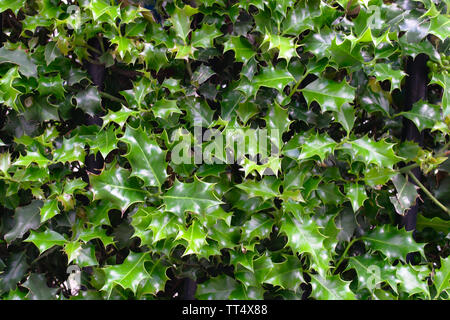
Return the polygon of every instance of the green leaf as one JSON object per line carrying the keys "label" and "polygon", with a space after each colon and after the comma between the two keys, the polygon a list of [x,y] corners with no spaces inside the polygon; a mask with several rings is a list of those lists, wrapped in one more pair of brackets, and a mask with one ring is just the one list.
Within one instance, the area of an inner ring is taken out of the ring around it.
{"label": "green leaf", "polygon": [[96,153],[98,150],[104,158],[112,151],[117,148],[117,143],[118,139],[117,139],[115,130],[114,126],[110,126],[105,130],[100,131],[90,143],[91,152]]}
{"label": "green leaf", "polygon": [[353,148],[357,160],[361,161],[367,164],[372,163],[377,165],[381,167],[392,168],[393,165],[403,159],[397,156],[396,156],[392,148],[395,145],[386,142],[383,140],[378,141],[374,141],[367,136],[361,138],[350,142]]}
{"label": "green leaf", "polygon": [[89,88],[83,91],[79,91],[74,97],[77,107],[81,109],[85,112],[91,116],[94,116],[101,108],[101,99],[97,89],[91,85]]}
{"label": "green leaf", "polygon": [[44,53],[46,64],[47,66],[51,64],[55,59],[61,56],[61,53],[58,47],[57,46],[56,42],[52,41],[45,46],[45,49]]}
{"label": "green leaf", "polygon": [[60,234],[56,232],[49,229],[47,229],[44,231],[39,233],[37,232],[31,231],[30,236],[24,241],[28,242],[32,242],[39,249],[40,253],[42,253],[47,250],[54,246],[62,246],[66,243],[66,239]]}
{"label": "green leaf", "polygon": [[433,129],[441,119],[440,110],[439,106],[427,103],[420,100],[414,104],[411,110],[409,111],[399,113],[398,115],[403,115],[414,123],[419,130],[419,131],[423,131],[425,129]]}
{"label": "green leaf", "polygon": [[345,187],[346,196],[350,201],[352,205],[354,212],[357,212],[359,208],[363,205],[364,201],[368,199],[364,186],[356,183],[352,184],[346,184]]}
{"label": "green leaf", "polygon": [[206,234],[203,230],[202,226],[198,222],[194,220],[190,226],[187,229],[181,230],[176,239],[182,239],[186,240],[188,244],[187,243],[186,249],[183,255],[195,254],[199,254],[203,246],[207,245],[206,240]]}
{"label": "green leaf", "polygon": [[181,39],[186,43],[187,38],[190,31],[190,21],[189,17],[197,12],[198,10],[186,4],[182,9],[176,7],[174,12],[171,16],[170,20],[177,35]]}
{"label": "green leaf", "polygon": [[130,289],[134,292],[136,292],[141,282],[145,280],[150,279],[150,275],[147,271],[144,265],[146,261],[151,261],[151,258],[148,252],[138,253],[130,252],[125,260],[120,264],[109,266],[103,269],[105,273],[105,283],[101,290],[106,291],[110,294],[115,285],[119,285],[125,289]]}
{"label": "green leaf", "polygon": [[9,50],[4,47],[0,48],[0,63],[10,63],[15,64],[19,66],[19,70],[21,74],[27,77],[32,77],[37,78],[37,67],[34,61],[23,51],[19,49],[13,50]]}
{"label": "green leaf", "polygon": [[29,266],[27,262],[27,258],[26,251],[21,251],[23,252],[12,253],[9,257],[7,261],[7,268],[0,273],[0,293],[8,292],[15,289],[17,283],[21,281],[27,271]]}
{"label": "green leaf", "polygon": [[202,181],[195,177],[193,183],[183,183],[176,179],[173,187],[168,190],[162,197],[164,201],[167,210],[181,216],[187,211],[199,214],[203,214],[209,207],[216,206],[222,203],[213,192],[213,188],[214,184]]}
{"label": "green leaf", "polygon": [[50,161],[50,160],[43,156],[40,152],[41,151],[37,151],[31,152],[33,151],[28,151],[28,152],[25,156],[21,156],[12,164],[18,166],[23,166],[27,167],[31,165],[32,163],[36,163],[39,167],[45,167]]}
{"label": "green leaf", "polygon": [[420,252],[423,256],[423,249],[424,245],[416,243],[412,236],[412,232],[408,232],[403,229],[399,230],[388,225],[379,226],[373,230],[370,234],[364,236],[363,238],[371,250],[380,251],[390,260],[396,259],[396,258],[404,260],[406,259],[406,255],[411,252]]}
{"label": "green leaf", "polygon": [[450,33],[450,19],[446,16],[442,14],[440,14],[430,19],[430,24],[428,32],[435,35],[441,39],[443,41],[445,41]]}
{"label": "green leaf", "polygon": [[252,85],[255,96],[260,87],[267,87],[276,89],[281,93],[284,87],[295,80],[295,79],[287,70],[279,68],[275,68],[273,67],[269,67],[263,68],[261,72],[259,73],[253,78]]}
{"label": "green leaf", "polygon": [[155,103],[151,110],[155,116],[164,119],[168,119],[171,114],[175,113],[181,114],[183,112],[177,107],[176,100],[170,100],[162,99],[155,102]]}
{"label": "green leaf", "polygon": [[327,156],[333,153],[335,148],[337,144],[334,140],[326,135],[320,135],[317,133],[314,135],[312,135],[304,141],[301,152],[298,159],[300,160],[310,158],[318,155],[322,162],[325,160]]}
{"label": "green leaf", "polygon": [[264,45],[265,43],[269,43],[268,51],[274,48],[278,49],[279,53],[278,54],[278,58],[285,59],[288,63],[292,57],[298,57],[296,50],[296,46],[293,38],[290,38],[277,35],[270,34],[266,34],[263,41],[261,45]]}
{"label": "green leaf", "polygon": [[17,14],[21,8],[23,8],[26,1],[27,0],[0,0],[0,12],[3,12],[9,9],[11,9],[17,17]]}
{"label": "green leaf", "polygon": [[163,262],[163,259],[153,259],[150,261],[146,261],[145,266],[146,266],[146,270],[149,276],[145,281],[143,285],[141,281],[142,290],[138,290],[142,294],[151,294],[156,295],[160,291],[164,290],[166,281],[169,279],[166,273],[168,268]]}
{"label": "green leaf", "polygon": [[49,95],[53,94],[56,97],[60,99],[64,99],[64,93],[65,91],[63,85],[63,80],[62,80],[60,75],[58,74],[57,76],[51,77],[40,77],[38,81],[38,87],[37,89],[40,95]]}
{"label": "green leaf", "polygon": [[85,151],[84,150],[84,141],[78,136],[76,135],[69,139],[64,139],[60,148],[56,149],[54,153],[54,160],[62,163],[69,162],[78,161],[82,163],[84,162]]}
{"label": "green leaf", "polygon": [[274,222],[271,218],[264,214],[258,214],[253,214],[249,220],[242,226],[242,232],[243,240],[250,242],[255,238],[263,239],[265,238],[269,238],[273,228]]}
{"label": "green leaf", "polygon": [[113,164],[108,170],[104,170],[100,175],[90,175],[91,189],[95,199],[102,199],[106,201],[110,201],[117,208],[124,212],[133,204],[139,202],[144,202],[147,192],[141,188],[135,179],[130,178],[131,175],[129,171]]}
{"label": "green leaf", "polygon": [[199,284],[196,293],[196,298],[202,300],[226,300],[230,299],[230,296],[234,291],[239,289],[239,282],[232,278],[225,275],[221,275],[210,279],[203,283]]}
{"label": "green leaf", "polygon": [[170,238],[175,238],[179,231],[180,227],[183,223],[183,219],[173,213],[160,211],[156,211],[151,214],[151,221],[146,228],[152,230],[153,234],[152,241],[154,244],[160,240]]}
{"label": "green leaf", "polygon": [[165,47],[161,46],[155,46],[151,43],[145,43],[144,45],[144,49],[140,54],[143,58],[148,68],[149,68],[156,71],[157,72],[164,66],[168,63],[167,57],[166,54],[167,50]]}
{"label": "green leaf", "polygon": [[58,288],[49,288],[47,285],[47,280],[44,274],[31,273],[27,280],[23,285],[25,287],[29,289],[29,291],[26,297],[29,300],[54,300],[57,298],[56,295]]}
{"label": "green leaf", "polygon": [[350,257],[348,267],[356,270],[358,277],[358,284],[359,288],[365,287],[372,291],[377,288],[378,285],[384,282],[388,283],[393,290],[397,293],[396,267],[392,266],[388,264],[378,257],[366,254],[365,256]]}
{"label": "green leaf", "polygon": [[203,48],[214,47],[213,43],[215,38],[216,38],[222,35],[222,33],[213,25],[209,25],[205,23],[204,23],[201,28],[196,30],[192,32],[191,43],[194,47],[201,47]]}
{"label": "green leaf", "polygon": [[20,78],[18,71],[18,67],[16,67],[8,70],[8,71],[0,80],[0,102],[8,106],[13,108],[17,111],[21,110],[21,103],[17,100],[21,93],[17,89],[13,87],[13,83],[16,79]]}
{"label": "green leaf", "polygon": [[378,81],[382,81],[389,80],[391,83],[390,91],[392,92],[394,89],[399,88],[400,90],[400,85],[402,80],[406,75],[406,73],[401,70],[394,70],[390,64],[384,64],[378,63],[374,65],[374,68],[370,74],[371,75],[375,76]]}
{"label": "green leaf", "polygon": [[59,214],[58,201],[57,199],[53,199],[51,200],[46,200],[40,211],[41,219],[40,218],[41,222],[42,223],[50,219],[56,215]]}
{"label": "green leaf", "polygon": [[150,138],[142,128],[134,129],[128,125],[124,135],[120,140],[126,142],[129,147],[128,152],[125,156],[129,161],[132,168],[132,172],[131,176],[136,176],[143,180],[146,186],[156,186],[160,189],[167,176],[166,169],[167,165],[165,161],[166,154],[153,139]]}
{"label": "green leaf", "polygon": [[330,277],[324,278],[319,275],[315,275],[311,274],[312,295],[315,299],[320,300],[355,300],[356,298],[354,294],[349,287],[349,283],[342,280],[338,275]]}
{"label": "green leaf", "polygon": [[388,168],[384,168],[375,166],[367,170],[364,174],[364,180],[366,184],[373,187],[377,185],[384,185],[396,175],[396,171],[393,170]]}
{"label": "green leaf", "polygon": [[403,265],[398,267],[396,271],[396,275],[400,283],[400,287],[410,296],[414,294],[421,293],[425,295],[430,300],[430,295],[428,286],[426,281],[424,281],[425,277],[429,274],[425,274],[419,270],[415,270],[413,266],[409,265]]}
{"label": "green leaf", "polygon": [[269,199],[274,198],[280,195],[279,189],[281,182],[274,177],[266,176],[262,180],[258,181],[254,180],[248,180],[235,186],[242,190],[243,190],[251,197],[260,197],[265,200]]}
{"label": "green leaf", "polygon": [[438,297],[441,293],[441,292],[445,291],[447,292],[450,288],[450,257],[448,257],[445,259],[440,258],[440,265],[441,265],[440,269],[436,270],[433,281],[436,289],[436,297]]}
{"label": "green leaf", "polygon": [[335,117],[337,122],[341,124],[348,134],[350,133],[354,125],[355,117],[355,111],[352,105],[348,104],[349,103],[344,103],[339,109],[339,110],[334,112]]}
{"label": "green leaf", "polygon": [[27,231],[31,229],[37,229],[40,225],[40,209],[43,205],[43,202],[39,200],[34,200],[28,205],[16,208],[14,218],[14,224],[11,229],[4,235],[4,239],[9,243],[18,238],[22,238]]}
{"label": "green leaf", "polygon": [[224,43],[224,53],[232,49],[235,53],[235,60],[239,62],[247,63],[256,53],[253,48],[249,41],[246,38],[237,36],[231,36],[229,40]]}
{"label": "green leaf", "polygon": [[319,16],[321,12],[319,8],[320,1],[310,0],[308,1],[298,2],[295,8],[288,14],[283,22],[282,26],[283,34],[288,34],[296,36],[307,30],[311,30],[315,28],[315,24],[312,18]]}
{"label": "green leaf", "polygon": [[273,269],[268,273],[264,282],[271,284],[275,286],[279,286],[285,289],[293,290],[295,291],[300,285],[303,281],[302,271],[302,267],[300,262],[298,258],[294,256],[287,256],[285,261],[278,263],[273,263]]}
{"label": "green leaf", "polygon": [[291,247],[294,252],[299,253],[307,253],[311,255],[313,263],[313,267],[321,274],[325,274],[329,267],[328,263],[329,259],[328,255],[323,245],[323,241],[327,238],[319,232],[319,227],[312,219],[305,219],[299,216],[295,216],[286,212],[281,219],[282,224],[279,232],[284,232],[288,238],[287,244]]}
{"label": "green leaf", "polygon": [[425,228],[431,228],[439,232],[446,234],[449,232],[450,228],[450,221],[448,220],[444,220],[438,217],[434,217],[430,219],[425,217],[421,214],[418,214],[416,224],[416,230],[422,231]]}
{"label": "green leaf", "polygon": [[319,78],[301,90],[309,106],[315,100],[321,107],[322,111],[333,111],[338,112],[344,103],[349,103],[353,102],[355,95],[355,89],[347,84],[348,83],[344,80],[340,82],[336,82],[331,80]]}
{"label": "green leaf", "polygon": [[390,199],[396,210],[399,215],[404,215],[407,210],[414,205],[418,196],[419,196],[416,190],[417,187],[406,179],[402,174],[398,174],[391,179],[398,193],[394,196],[391,196]]}

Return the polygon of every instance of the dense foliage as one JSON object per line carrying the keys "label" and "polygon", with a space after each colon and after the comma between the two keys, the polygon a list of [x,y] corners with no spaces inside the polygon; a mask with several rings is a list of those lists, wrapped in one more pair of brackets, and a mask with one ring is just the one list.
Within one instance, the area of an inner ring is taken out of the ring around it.
{"label": "dense foliage", "polygon": [[[448,1],[332,0],[234,0],[156,1],[153,12],[134,4],[102,0],[0,0],[2,23],[0,58],[0,296],[4,299],[125,299],[186,298],[193,279],[196,299],[448,299],[450,284],[450,252],[448,132],[450,123],[448,35],[450,31]],[[409,111],[405,107],[406,63],[426,54],[429,78],[425,100],[417,101]],[[266,128],[281,134],[267,137],[267,149],[276,150],[265,158],[262,148],[249,143],[238,153],[239,146]],[[422,134],[423,144],[403,139],[404,119],[410,119]],[[413,205],[419,209],[415,234],[402,228],[402,217]],[[81,289],[69,286],[67,269],[71,265],[81,268]],[[225,143],[199,137],[209,128],[229,140]],[[419,167],[422,173],[420,181],[410,171]],[[173,155],[185,151],[181,164]],[[197,150],[203,151],[203,160],[195,157]],[[229,153],[234,161],[224,161]]]}

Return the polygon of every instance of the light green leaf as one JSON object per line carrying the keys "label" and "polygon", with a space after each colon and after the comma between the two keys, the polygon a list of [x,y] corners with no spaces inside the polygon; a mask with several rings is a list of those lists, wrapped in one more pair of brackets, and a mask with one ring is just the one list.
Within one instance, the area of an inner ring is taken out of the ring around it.
{"label": "light green leaf", "polygon": [[132,174],[129,176],[135,176],[143,180],[146,186],[156,186],[160,189],[167,176],[166,169],[167,165],[165,161],[166,154],[152,138],[141,128],[135,129],[130,126],[127,126],[124,136],[120,138],[120,140],[127,143],[129,147],[128,152],[125,156],[129,161],[132,168]]}
{"label": "light green leaf", "polygon": [[344,80],[340,82],[336,82],[331,80],[319,78],[301,90],[309,106],[315,100],[321,107],[322,111],[333,111],[338,112],[344,103],[349,103],[353,102],[355,95],[355,89],[347,84],[349,83]]}

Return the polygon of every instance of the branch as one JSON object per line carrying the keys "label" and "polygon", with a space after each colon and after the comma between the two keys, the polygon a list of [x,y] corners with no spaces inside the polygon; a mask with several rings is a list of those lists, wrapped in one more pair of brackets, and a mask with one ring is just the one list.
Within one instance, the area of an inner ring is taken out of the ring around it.
{"label": "branch", "polygon": [[126,100],[119,98],[105,92],[101,91],[99,91],[100,96],[101,96],[110,100],[113,101],[123,104],[127,106],[128,104]]}
{"label": "branch", "polygon": [[408,173],[408,174],[414,181],[424,192],[429,198],[445,212],[449,215],[450,215],[450,211],[438,200],[434,197],[431,193],[417,178],[410,170]]}

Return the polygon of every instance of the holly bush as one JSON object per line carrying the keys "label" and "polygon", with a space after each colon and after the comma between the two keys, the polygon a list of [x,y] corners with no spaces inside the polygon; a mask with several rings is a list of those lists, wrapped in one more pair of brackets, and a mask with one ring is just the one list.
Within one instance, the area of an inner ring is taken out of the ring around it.
{"label": "holly bush", "polygon": [[[448,299],[450,274],[448,141],[450,119],[448,35],[450,31],[448,1],[332,0],[213,0],[143,2],[95,0],[0,0],[1,24],[0,73],[0,209],[0,297],[4,299],[284,299]],[[426,95],[407,108],[410,92],[405,84],[408,80],[407,65],[426,56]],[[415,231],[405,229],[403,220],[413,208],[418,212]],[[423,140],[405,139],[406,126],[418,131]]]}

